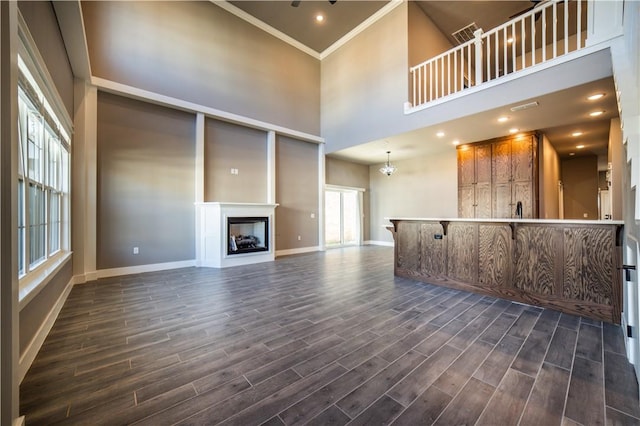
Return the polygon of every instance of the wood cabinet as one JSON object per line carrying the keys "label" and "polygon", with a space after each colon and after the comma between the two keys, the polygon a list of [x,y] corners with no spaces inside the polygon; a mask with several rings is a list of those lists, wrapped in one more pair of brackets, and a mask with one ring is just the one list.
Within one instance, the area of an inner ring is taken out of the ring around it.
{"label": "wood cabinet", "polygon": [[621,248],[622,222],[609,221],[585,223],[567,221],[541,222],[533,220],[395,219],[391,219],[395,244],[395,274],[429,283],[493,296],[558,310],[564,312],[619,324],[621,319]]}
{"label": "wood cabinet", "polygon": [[491,145],[468,145],[458,149],[458,171],[459,183],[458,187],[459,209],[459,217],[466,217],[490,218],[492,213],[491,196]]}
{"label": "wood cabinet", "polygon": [[517,136],[502,138],[460,146],[458,150],[458,215],[463,218],[515,218],[517,202],[522,203],[522,218],[538,218],[537,182],[538,176],[537,154],[538,146],[536,133],[525,133]]}

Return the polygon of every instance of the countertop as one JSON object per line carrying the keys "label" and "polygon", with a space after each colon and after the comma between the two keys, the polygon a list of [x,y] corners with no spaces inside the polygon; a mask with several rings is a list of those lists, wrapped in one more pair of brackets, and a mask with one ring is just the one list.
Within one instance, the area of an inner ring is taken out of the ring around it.
{"label": "countertop", "polygon": [[624,221],[618,220],[590,220],[568,219],[523,219],[501,218],[488,218],[484,219],[478,218],[429,218],[407,217],[388,217],[384,220],[418,221],[441,222],[439,221],[460,222],[498,223],[521,223],[544,224],[565,224],[588,225],[624,225]]}

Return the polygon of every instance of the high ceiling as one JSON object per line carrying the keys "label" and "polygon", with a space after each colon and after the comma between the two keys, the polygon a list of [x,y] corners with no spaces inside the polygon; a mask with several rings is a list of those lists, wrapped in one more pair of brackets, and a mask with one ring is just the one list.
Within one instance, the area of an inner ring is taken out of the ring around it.
{"label": "high ceiling", "polygon": [[[595,154],[606,159],[610,119],[618,116],[612,78],[602,80],[548,95],[531,101],[538,102],[538,107],[518,113],[518,128],[530,130],[543,130],[562,158],[574,155]],[[233,5],[307,47],[320,55],[359,25],[376,13],[380,14],[394,5],[388,1],[362,1],[338,0],[334,2],[310,0],[302,0],[294,7],[291,0],[275,1],[228,1]],[[435,150],[451,149],[450,139],[443,138],[441,143],[418,143],[425,140],[433,139],[436,132],[441,131],[464,142],[475,141],[496,136],[495,117],[509,111],[508,106],[500,111],[486,111],[474,116],[441,124],[436,128],[428,128],[332,153],[331,155],[365,164],[383,163],[386,147],[392,146],[393,158],[398,159],[427,155]],[[484,30],[488,30],[508,21],[512,17],[533,7],[538,2],[527,0],[505,1],[469,1],[415,0],[425,13],[451,41],[456,43],[451,34],[472,23]],[[585,119],[585,97],[597,91],[607,94],[597,105],[607,112],[598,119]],[[324,20],[319,24],[315,19],[316,14],[323,14]],[[577,129],[584,133],[579,137],[570,136]],[[465,135],[465,129],[473,129],[473,135]],[[576,145],[584,145],[584,149],[576,149]]]}

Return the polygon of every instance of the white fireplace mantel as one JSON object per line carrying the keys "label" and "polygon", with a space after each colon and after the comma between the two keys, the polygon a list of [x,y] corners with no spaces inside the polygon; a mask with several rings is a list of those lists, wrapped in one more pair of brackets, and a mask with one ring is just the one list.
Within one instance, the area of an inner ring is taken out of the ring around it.
{"label": "white fireplace mantel", "polygon": [[[279,204],[246,203],[207,202],[196,203],[196,236],[197,240],[196,253],[196,266],[222,268],[271,261],[275,260],[275,209]],[[268,217],[268,235],[269,241],[268,250],[259,252],[236,254],[228,254],[227,249],[229,242],[229,237],[227,229],[227,221],[229,217],[235,218],[246,217]]]}

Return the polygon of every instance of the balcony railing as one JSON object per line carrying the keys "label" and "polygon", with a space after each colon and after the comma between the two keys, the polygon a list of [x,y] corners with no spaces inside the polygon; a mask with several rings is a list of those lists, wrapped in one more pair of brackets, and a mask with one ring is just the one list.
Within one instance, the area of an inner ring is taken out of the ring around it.
{"label": "balcony railing", "polygon": [[586,38],[587,0],[548,0],[539,4],[531,10],[496,28],[484,33],[481,29],[476,31],[473,39],[448,51],[410,68],[411,80],[411,109],[415,108],[464,90],[527,69],[584,47]]}

